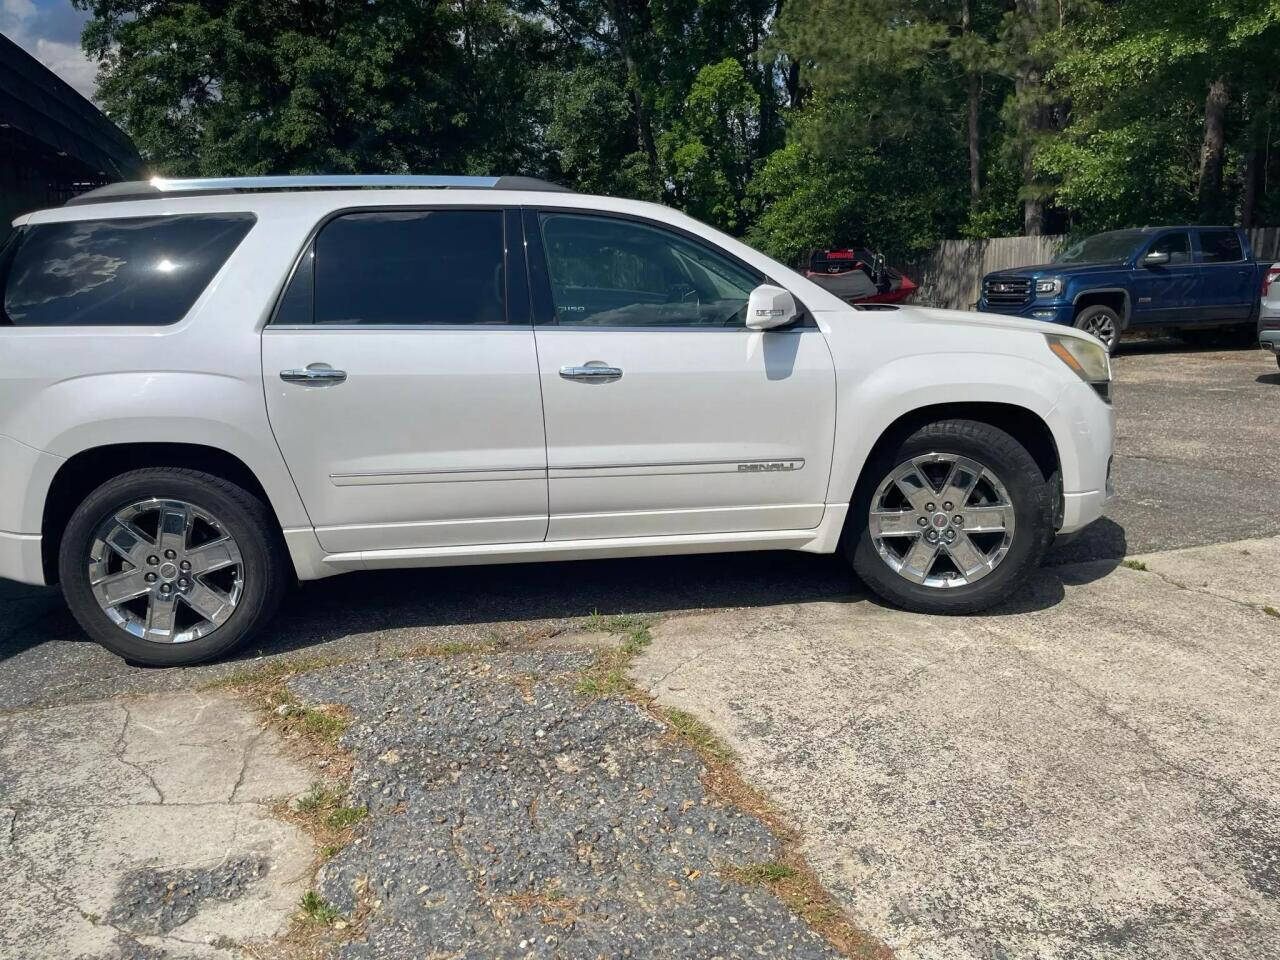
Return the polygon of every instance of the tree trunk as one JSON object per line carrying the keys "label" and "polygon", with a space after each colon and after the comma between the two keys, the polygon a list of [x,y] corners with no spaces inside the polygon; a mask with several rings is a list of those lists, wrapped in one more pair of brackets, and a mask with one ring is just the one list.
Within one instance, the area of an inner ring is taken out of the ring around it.
{"label": "tree trunk", "polygon": [[1198,205],[1201,222],[1209,222],[1221,215],[1223,184],[1223,163],[1225,144],[1225,114],[1229,99],[1229,94],[1225,78],[1218,77],[1210,85],[1204,108],[1204,134],[1199,175],[1198,194]]}
{"label": "tree trunk", "polygon": [[[1034,154],[1040,135],[1052,127],[1052,111],[1045,103],[1042,89],[1044,72],[1041,65],[1033,59],[1029,50],[1021,50],[1022,63],[1015,69],[1015,94],[1021,105],[1022,170],[1024,206],[1024,236],[1038,236],[1044,233],[1044,206],[1042,189],[1035,179]],[[1041,0],[1015,0],[1015,11],[1029,24],[1038,25],[1040,21]]]}
{"label": "tree trunk", "polygon": [[[968,79],[967,101],[968,113],[968,137],[970,209],[976,212],[980,204],[981,192],[980,174],[981,170],[979,118],[981,86],[980,76],[971,72]],[[964,0],[962,9],[961,26],[962,35],[972,31],[971,12],[971,0]]]}
{"label": "tree trunk", "polygon": [[637,34],[644,35],[648,28],[647,24],[634,25],[626,0],[606,0],[606,8],[616,27],[627,75],[636,120],[638,145],[647,158],[655,183],[660,182],[656,144],[647,102],[644,95],[636,38]]}
{"label": "tree trunk", "polygon": [[1258,95],[1250,99],[1251,114],[1249,128],[1249,141],[1244,170],[1244,180],[1240,216],[1242,226],[1248,228],[1256,225],[1257,214],[1263,189],[1263,180],[1266,162],[1265,137],[1266,125],[1266,97]]}

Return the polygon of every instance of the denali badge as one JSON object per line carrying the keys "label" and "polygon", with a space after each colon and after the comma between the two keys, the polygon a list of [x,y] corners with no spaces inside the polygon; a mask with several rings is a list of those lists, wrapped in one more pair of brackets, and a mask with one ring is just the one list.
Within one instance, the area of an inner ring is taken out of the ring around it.
{"label": "denali badge", "polygon": [[793,471],[798,469],[799,461],[782,461],[780,462],[761,462],[739,463],[737,467],[738,472],[774,472]]}

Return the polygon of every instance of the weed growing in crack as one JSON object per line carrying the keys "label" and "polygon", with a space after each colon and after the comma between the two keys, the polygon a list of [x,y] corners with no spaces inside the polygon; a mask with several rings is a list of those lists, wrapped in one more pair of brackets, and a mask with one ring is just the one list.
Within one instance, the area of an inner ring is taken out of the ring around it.
{"label": "weed growing in crack", "polygon": [[368,809],[364,807],[353,807],[341,806],[331,811],[326,818],[326,823],[331,829],[342,830],[352,826],[361,821],[368,815]]}
{"label": "weed growing in crack", "polygon": [[300,899],[299,903],[302,919],[309,923],[317,925],[328,926],[341,917],[340,912],[321,897],[313,890],[308,890]]}
{"label": "weed growing in crack", "polygon": [[1128,559],[1122,561],[1121,565],[1129,569],[1146,572],[1149,570],[1147,566],[1143,561]]}
{"label": "weed growing in crack", "polygon": [[675,708],[659,709],[660,714],[675,734],[701,754],[725,763],[732,761],[735,757],[732,749],[722,742],[706,724],[691,714]]}

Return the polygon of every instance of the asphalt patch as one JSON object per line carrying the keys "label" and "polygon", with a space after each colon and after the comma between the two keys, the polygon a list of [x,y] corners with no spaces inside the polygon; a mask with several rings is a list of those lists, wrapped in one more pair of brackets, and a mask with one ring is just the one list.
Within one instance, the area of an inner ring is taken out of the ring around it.
{"label": "asphalt patch", "polygon": [[310,704],[341,703],[356,717],[341,741],[356,759],[349,804],[369,808],[354,843],[336,855],[319,873],[318,894],[348,917],[368,912],[361,938],[340,948],[342,960],[412,956],[471,958],[754,957],[835,958],[830,946],[765,888],[725,881],[720,869],[768,862],[778,857],[778,843],[758,820],[708,797],[700,780],[702,763],[650,716],[623,698],[592,699],[575,691],[575,683],[592,656],[575,653],[458,656],[345,665],[291,680],[291,690]]}
{"label": "asphalt patch", "polygon": [[270,866],[265,858],[258,856],[243,856],[228,860],[212,868],[196,869],[157,870],[148,868],[132,871],[124,876],[107,920],[111,925],[139,935],[158,935],[167,933],[193,918],[207,900],[231,901],[239,898],[248,886],[264,876]]}

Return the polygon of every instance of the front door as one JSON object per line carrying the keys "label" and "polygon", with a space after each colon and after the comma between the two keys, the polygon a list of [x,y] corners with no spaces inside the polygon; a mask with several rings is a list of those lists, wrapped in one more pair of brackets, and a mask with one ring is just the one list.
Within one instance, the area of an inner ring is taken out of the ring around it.
{"label": "front door", "polygon": [[822,333],[811,324],[763,334],[744,327],[747,296],[765,277],[704,241],[649,221],[554,211],[526,211],[525,220],[535,298],[536,329],[547,437],[550,511],[549,540],[703,534],[814,528],[822,519],[834,438],[835,388],[833,361]]}
{"label": "front door", "polygon": [[[1195,294],[1199,275],[1193,261],[1189,234],[1185,231],[1175,231],[1155,238],[1145,253],[1141,255],[1134,270],[1131,325],[1179,323],[1195,319]],[[1169,263],[1160,265],[1145,265],[1144,258],[1149,253],[1169,253]]]}
{"label": "front door", "polygon": [[[507,269],[508,216],[500,210],[375,210],[339,215],[324,225],[304,254],[262,342],[263,374],[271,425],[322,545],[332,552],[541,541],[547,522],[546,462],[539,380],[523,256],[515,249],[519,269]],[[518,213],[510,213],[510,225],[519,239]]]}

